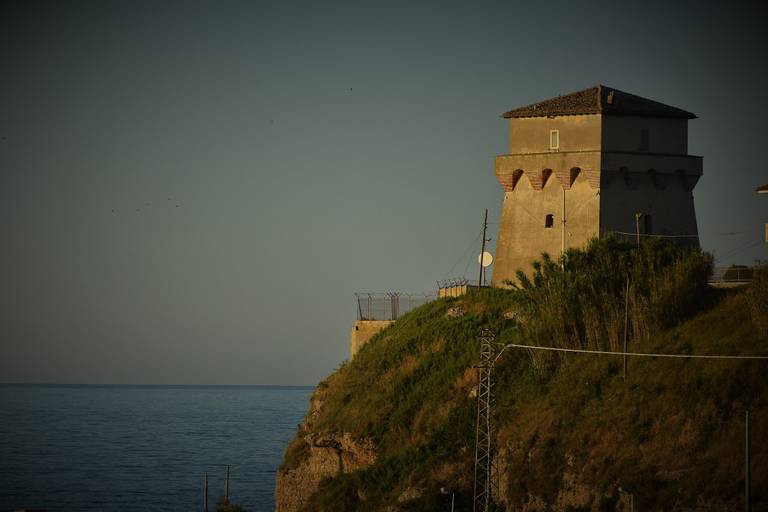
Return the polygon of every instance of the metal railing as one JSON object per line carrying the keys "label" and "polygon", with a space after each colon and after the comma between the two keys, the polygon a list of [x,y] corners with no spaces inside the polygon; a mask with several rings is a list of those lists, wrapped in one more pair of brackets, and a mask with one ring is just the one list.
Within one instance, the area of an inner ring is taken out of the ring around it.
{"label": "metal railing", "polygon": [[653,234],[640,232],[639,234],[635,232],[627,232],[608,230],[601,235],[605,237],[611,236],[621,242],[631,245],[636,245],[640,241],[651,239],[662,239],[672,241],[681,246],[688,247],[699,247],[699,236],[691,234],[663,234],[659,233]]}
{"label": "metal railing", "polygon": [[714,269],[712,275],[709,280],[710,284],[732,283],[737,284],[744,283],[748,283],[753,280],[755,271],[757,267],[735,266],[730,267],[719,267]]}
{"label": "metal railing", "polygon": [[355,293],[357,304],[357,320],[395,320],[406,313],[431,301],[437,297],[433,294],[421,293],[388,292],[384,293]]}

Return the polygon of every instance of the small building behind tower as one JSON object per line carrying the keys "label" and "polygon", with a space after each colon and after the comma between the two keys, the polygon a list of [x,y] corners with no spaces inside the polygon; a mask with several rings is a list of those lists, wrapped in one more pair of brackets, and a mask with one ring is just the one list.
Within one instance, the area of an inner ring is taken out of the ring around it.
{"label": "small building behind tower", "polygon": [[509,153],[496,158],[495,173],[504,190],[504,195],[492,282],[495,287],[515,281],[518,268],[530,274],[532,262],[546,252],[555,258],[570,247],[583,247],[591,238],[605,236],[612,233],[632,241],[638,236],[667,236],[683,243],[698,245],[698,234],[692,191],[702,174],[702,157],[688,155],[688,121],[697,117],[687,111],[601,85],[594,87],[506,112],[502,116],[509,120]]}

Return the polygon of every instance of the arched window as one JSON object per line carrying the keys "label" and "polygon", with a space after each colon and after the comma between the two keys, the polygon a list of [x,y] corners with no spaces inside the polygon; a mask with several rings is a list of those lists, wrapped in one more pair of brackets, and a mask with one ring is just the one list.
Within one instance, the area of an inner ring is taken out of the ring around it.
{"label": "arched window", "polygon": [[552,214],[547,214],[545,217],[545,228],[552,228],[554,224],[554,215]]}

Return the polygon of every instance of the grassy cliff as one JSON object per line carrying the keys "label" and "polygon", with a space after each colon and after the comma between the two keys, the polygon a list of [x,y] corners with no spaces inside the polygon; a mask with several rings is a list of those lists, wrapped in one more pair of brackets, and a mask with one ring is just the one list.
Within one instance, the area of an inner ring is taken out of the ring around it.
{"label": "grassy cliff", "polygon": [[[582,251],[571,251],[561,263],[544,259],[516,290],[488,289],[465,297],[435,301],[411,312],[370,341],[351,363],[345,363],[317,387],[310,413],[287,450],[281,472],[287,475],[305,465],[318,445],[306,440],[329,434],[362,441],[375,448],[375,458],[351,470],[340,463],[338,472],[322,479],[300,507],[306,510],[445,510],[451,499],[441,488],[456,492],[456,510],[471,510],[477,387],[478,331],[485,326],[497,333],[497,341],[607,350],[616,349],[624,329],[624,303],[629,302],[630,350],[641,352],[768,355],[768,337],[765,331],[767,285],[765,277],[750,290],[718,291],[705,287],[710,263],[706,255],[652,243],[638,250],[603,240]],[[622,358],[573,354],[557,356],[510,348],[500,358],[495,372],[498,505],[509,510],[621,510],[631,492],[637,510],[732,510],[742,508],[743,476],[743,425],[745,408],[751,409],[753,437],[753,510],[768,510],[768,447],[760,440],[768,438],[768,361],[725,361],[630,359],[627,380],[622,377]],[[341,462],[344,447],[335,444]]]}

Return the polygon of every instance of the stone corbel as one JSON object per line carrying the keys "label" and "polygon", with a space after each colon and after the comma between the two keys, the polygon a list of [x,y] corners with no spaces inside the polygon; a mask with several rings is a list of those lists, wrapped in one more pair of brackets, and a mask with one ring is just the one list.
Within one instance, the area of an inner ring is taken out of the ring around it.
{"label": "stone corbel", "polygon": [[541,172],[541,188],[543,189],[553,172],[552,169],[543,169]]}
{"label": "stone corbel", "polygon": [[618,171],[624,182],[625,186],[629,189],[636,189],[636,183],[633,181],[631,173],[627,167],[621,167]]}
{"label": "stone corbel", "polygon": [[660,190],[666,189],[667,185],[666,182],[666,177],[662,173],[658,173],[655,169],[649,169],[648,172],[649,175],[654,188]]}
{"label": "stone corbel", "polygon": [[559,182],[563,188],[567,190],[571,188],[576,179],[581,172],[582,171],[580,167],[571,167],[573,168],[557,171],[556,175]]}
{"label": "stone corbel", "polygon": [[700,174],[688,174],[685,170],[679,169],[674,171],[685,190],[689,191],[689,192],[693,190],[701,176]]}
{"label": "stone corbel", "polygon": [[513,192],[517,184],[522,176],[524,175],[524,171],[521,169],[517,169],[512,172],[511,189]]}
{"label": "stone corbel", "polygon": [[525,170],[525,175],[528,179],[531,185],[534,190],[541,190],[543,187],[543,171],[529,171]]}

